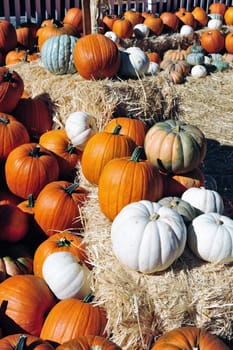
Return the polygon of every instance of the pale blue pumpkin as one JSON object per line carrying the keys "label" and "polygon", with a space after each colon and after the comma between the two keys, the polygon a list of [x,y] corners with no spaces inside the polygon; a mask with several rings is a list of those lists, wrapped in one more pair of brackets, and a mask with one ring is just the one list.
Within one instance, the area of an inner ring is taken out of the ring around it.
{"label": "pale blue pumpkin", "polygon": [[77,72],[77,70],[74,64],[73,56],[74,46],[79,38],[65,34],[62,35],[52,36],[44,42],[41,52],[41,57],[42,63],[45,69],[52,73],[59,75],[69,74],[73,74]]}

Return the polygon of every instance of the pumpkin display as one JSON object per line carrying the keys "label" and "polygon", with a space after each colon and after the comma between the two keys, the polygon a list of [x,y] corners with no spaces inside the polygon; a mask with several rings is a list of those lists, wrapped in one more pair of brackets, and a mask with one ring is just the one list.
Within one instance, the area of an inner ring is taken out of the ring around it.
{"label": "pumpkin display", "polygon": [[143,50],[138,47],[135,47],[131,46],[124,50],[125,51],[120,51],[121,60],[119,69],[118,74],[124,78],[131,78],[138,79],[138,78],[143,76],[147,71],[149,66],[149,59],[147,55]]}
{"label": "pumpkin display", "polygon": [[75,45],[73,54],[74,56],[74,64],[79,74],[85,79],[90,80],[94,80],[106,78],[110,78],[116,75],[118,71],[120,64],[120,55],[116,43],[104,35],[97,33],[86,35],[78,40]]}
{"label": "pumpkin display", "polygon": [[77,337],[90,335],[97,336],[105,336],[105,329],[107,322],[107,318],[106,313],[103,308],[91,302],[93,295],[89,295],[82,300],[74,298],[69,298],[59,301],[49,312],[44,322],[40,335],[41,338],[47,340],[61,344]]}
{"label": "pumpkin display", "polygon": [[59,175],[59,166],[56,158],[54,154],[44,147],[36,143],[30,142],[32,143],[25,143],[13,149],[8,156],[5,165],[5,172],[6,182],[12,193],[24,199],[27,199],[29,194],[32,194],[36,198],[45,185],[50,182],[58,179]]}
{"label": "pumpkin display", "polygon": [[77,146],[82,152],[87,142],[93,135],[97,133],[98,130],[96,122],[96,119],[88,113],[87,113],[83,111],[77,111],[72,113],[70,113],[65,122],[65,130],[67,134],[74,146]]}
{"label": "pumpkin display", "polygon": [[14,49],[17,45],[17,39],[16,30],[14,26],[10,22],[10,21],[3,19],[1,19],[0,22],[0,51],[6,54],[9,51]]}
{"label": "pumpkin display", "polygon": [[132,37],[133,33],[133,25],[130,21],[123,17],[119,18],[113,22],[112,31],[115,32],[120,39],[129,39]]}
{"label": "pumpkin display", "polygon": [[6,242],[1,242],[0,253],[0,282],[11,276],[22,274],[32,274],[33,270],[33,257],[27,246],[20,243],[15,243],[11,245]]}
{"label": "pumpkin display", "polygon": [[89,269],[79,260],[78,260],[76,256],[69,252],[65,251],[60,251],[49,254],[45,259],[42,266],[42,274],[44,279],[52,291],[58,299],[75,298],[81,299],[91,292],[88,277],[90,273]]}
{"label": "pumpkin display", "polygon": [[34,336],[30,334],[20,333],[16,333],[18,334],[14,334],[6,336],[0,339],[0,346],[2,350],[21,350],[25,349],[42,350],[54,350],[54,348],[50,343],[46,341],[41,339],[40,337]]}
{"label": "pumpkin display", "polygon": [[59,168],[59,178],[63,180],[67,179],[70,180],[75,177],[76,173],[76,167],[79,161],[81,160],[82,152],[75,147],[71,142],[67,135],[66,131],[63,129],[53,129],[44,133],[40,136],[39,143],[41,145],[53,153],[56,157],[58,162]]}
{"label": "pumpkin display", "polygon": [[208,212],[197,216],[199,217],[194,218],[188,228],[188,240],[187,240],[189,247],[194,254],[205,261],[222,264],[232,263],[233,259],[233,220],[227,216],[220,214],[216,212]]}
{"label": "pumpkin display", "polygon": [[205,49],[207,53],[217,53],[221,52],[224,48],[225,44],[225,38],[223,33],[218,29],[210,29],[203,32],[200,37],[201,46]]}
{"label": "pumpkin display", "polygon": [[47,103],[42,96],[39,95],[32,98],[31,97],[25,98],[20,98],[20,99],[16,107],[12,113],[16,119],[22,123],[27,129],[32,141],[38,141],[40,136],[45,132],[52,129],[53,124],[52,115],[49,107]]}
{"label": "pumpkin display", "polygon": [[221,196],[217,191],[202,187],[196,188],[198,187],[192,187],[183,192],[181,198],[184,200],[188,202],[193,206],[203,213],[214,212],[221,214],[223,213],[224,209],[224,205],[223,200]]}
{"label": "pumpkin display", "polygon": [[89,265],[88,260],[86,249],[86,245],[83,241],[82,237],[72,232],[65,231],[63,232],[58,232],[48,237],[42,242],[38,246],[35,251],[33,261],[33,274],[39,277],[43,277],[42,273],[42,269],[43,263],[47,256],[54,252],[65,251],[70,252],[91,269],[90,263]]}
{"label": "pumpkin display", "polygon": [[13,242],[17,242],[24,238],[28,232],[29,224],[27,215],[23,212],[16,206],[12,204],[1,204],[0,207],[0,223],[1,227],[0,234],[0,241]]}
{"label": "pumpkin display", "polygon": [[184,350],[188,350],[197,348],[200,350],[230,350],[220,338],[204,329],[192,326],[182,327],[176,328],[166,332],[156,340],[155,344],[152,346],[151,350],[166,350],[171,349]]}
{"label": "pumpkin display", "polygon": [[226,10],[224,14],[224,20],[226,25],[228,26],[232,26],[233,24],[233,6],[229,6]]}
{"label": "pumpkin display", "polygon": [[201,28],[206,26],[208,22],[208,15],[205,10],[205,9],[199,6],[195,6],[193,10],[192,9],[192,14],[196,20],[197,28],[199,27]]}
{"label": "pumpkin display", "polygon": [[173,196],[167,196],[169,197],[164,197],[159,200],[158,203],[163,206],[170,208],[173,210],[174,210],[179,214],[181,215],[186,225],[187,225],[192,222],[192,221],[199,213],[191,204],[183,200],[179,197]]}
{"label": "pumpkin display", "polygon": [[22,144],[27,143],[30,141],[29,133],[24,125],[11,115],[4,113],[0,113],[0,137],[1,141],[0,146],[0,160],[4,162],[5,162],[9,154],[13,149]]}
{"label": "pumpkin display", "polygon": [[112,132],[100,131],[90,138],[85,147],[82,156],[82,160],[81,165],[83,174],[88,181],[93,184],[97,185],[102,171],[106,164],[111,160],[115,158],[123,157],[131,155],[136,145],[132,139],[128,136],[120,134],[121,126],[122,125],[118,124],[117,125]]}
{"label": "pumpkin display", "polygon": [[16,71],[12,70],[8,69],[10,68],[3,66],[5,67],[0,67],[0,110],[2,113],[6,113],[10,114],[14,110],[18,103],[23,93],[24,89],[24,84],[23,80],[19,74]]}
{"label": "pumpkin display", "polygon": [[148,274],[166,270],[183,252],[186,242],[187,230],[181,215],[170,208],[166,207],[154,202],[143,200],[126,205],[113,220],[111,228],[111,239],[113,252],[117,258],[123,265],[131,270],[137,271]]}
{"label": "pumpkin display", "polygon": [[81,231],[82,227],[82,222],[80,216],[80,208],[87,199],[88,191],[82,187],[80,187],[78,183],[74,183],[67,181],[62,180],[58,181],[53,181],[44,186],[37,197],[35,207],[35,219],[38,225],[47,236],[51,236],[58,231],[62,231],[70,229]]}
{"label": "pumpkin display", "polygon": [[57,347],[55,348],[58,350],[90,350],[94,349],[111,350],[121,350],[121,348],[116,344],[110,340],[104,337],[91,335],[85,335],[87,336],[83,336],[77,337],[66,342],[65,342]]}
{"label": "pumpkin display", "polygon": [[44,280],[32,274],[27,274],[23,275],[18,275],[12,276],[0,283],[0,288],[1,318],[0,322],[4,335],[8,335],[21,332],[28,333],[35,336],[39,336],[47,313],[55,305],[57,301]]}
{"label": "pumpkin display", "polygon": [[207,148],[206,138],[203,133],[198,127],[181,121],[173,120],[168,120],[155,123],[146,133],[144,145],[146,155],[149,162],[156,168],[169,173],[181,174],[189,172],[198,167],[205,157]]}
{"label": "pumpkin display", "polygon": [[154,15],[152,16],[147,16],[144,21],[143,23],[149,28],[151,33],[158,36],[163,33],[164,24],[162,20],[159,16]]}
{"label": "pumpkin display", "polygon": [[145,135],[147,130],[147,126],[143,121],[136,118],[124,116],[119,116],[110,120],[106,125],[103,130],[103,131],[112,133],[116,127],[117,125],[121,125],[120,132],[120,134],[128,136],[134,141],[137,146],[143,146],[144,142]]}
{"label": "pumpkin display", "polygon": [[113,220],[123,207],[130,203],[141,200],[146,200],[157,201],[162,197],[163,191],[163,182],[161,174],[150,164],[148,160],[142,158],[141,156],[143,152],[143,147],[138,146],[135,149],[131,157],[116,158],[108,162],[105,166],[100,176],[98,187],[98,200],[101,210],[108,219]]}
{"label": "pumpkin display", "polygon": [[74,25],[67,23],[63,23],[60,21],[52,19],[51,21],[50,19],[50,24],[45,26],[41,26],[37,31],[38,43],[38,48],[40,52],[42,51],[42,47],[45,41],[51,37],[65,34],[70,35],[76,37],[80,37],[78,30],[76,29]]}
{"label": "pumpkin display", "polygon": [[44,67],[50,72],[54,74],[60,75],[67,74],[73,74],[77,72],[76,68],[74,64],[73,54],[75,45],[78,39],[77,37],[67,34],[63,34],[65,35],[53,36],[46,40],[41,50],[41,59]]}
{"label": "pumpkin display", "polygon": [[83,28],[83,18],[82,11],[80,8],[76,7],[70,7],[66,12],[62,22],[65,24],[70,24],[74,26],[79,32],[82,32]]}
{"label": "pumpkin display", "polygon": [[230,32],[226,35],[225,40],[225,48],[227,52],[227,53],[232,54],[233,54],[233,31],[231,32]]}
{"label": "pumpkin display", "polygon": [[170,174],[161,172],[164,182],[164,196],[181,196],[183,192],[189,188],[194,187],[205,187],[205,175],[203,171],[199,168],[195,168],[195,169],[189,172],[182,174]]}

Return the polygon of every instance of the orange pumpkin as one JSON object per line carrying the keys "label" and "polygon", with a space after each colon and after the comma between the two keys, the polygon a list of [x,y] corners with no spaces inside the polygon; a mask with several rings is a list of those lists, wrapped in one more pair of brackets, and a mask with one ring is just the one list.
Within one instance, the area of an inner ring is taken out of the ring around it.
{"label": "orange pumpkin", "polygon": [[98,34],[89,34],[84,36],[77,41],[74,47],[73,55],[74,57],[74,64],[79,74],[85,79],[90,80],[94,79],[94,80],[113,77],[118,72],[120,65],[120,57],[118,49],[115,43],[109,38],[102,34],[96,33]]}
{"label": "orange pumpkin", "polygon": [[22,198],[27,199],[29,194],[32,194],[36,198],[45,185],[50,182],[58,179],[59,173],[59,168],[57,160],[52,152],[41,146],[35,143],[26,143],[17,147],[11,151],[7,158],[5,166],[5,175],[7,184],[12,193]]}
{"label": "orange pumpkin", "polygon": [[233,54],[233,31],[231,32],[230,32],[226,35],[225,40],[225,48],[228,54]]}
{"label": "orange pumpkin", "polygon": [[224,35],[220,30],[216,29],[210,29],[205,31],[201,34],[200,41],[201,45],[205,50],[208,53],[218,53],[222,51],[224,49],[225,45],[225,39]]}
{"label": "orange pumpkin", "polygon": [[116,158],[108,162],[105,166],[100,176],[98,188],[98,199],[101,211],[108,219],[113,220],[123,207],[130,203],[145,199],[146,200],[156,201],[162,197],[163,191],[163,182],[162,177],[148,161],[140,157],[144,148],[138,146],[134,151],[131,157]]}
{"label": "orange pumpkin", "polygon": [[14,26],[7,20],[1,19],[0,22],[0,51],[1,51],[5,54],[9,51],[14,49],[17,45],[17,39],[16,30]]}
{"label": "orange pumpkin", "polygon": [[17,242],[24,238],[28,232],[29,224],[27,215],[23,212],[16,206],[12,204],[1,204],[0,207],[0,228],[1,226],[0,235],[0,241],[15,242]]}
{"label": "orange pumpkin", "polygon": [[0,111],[4,113],[10,113],[14,110],[18,103],[23,93],[24,89],[24,82],[20,75],[15,71],[11,70],[7,67],[0,67]]}
{"label": "orange pumpkin", "polygon": [[179,24],[179,20],[175,13],[169,12],[162,12],[160,16],[161,19],[164,25],[164,29],[171,32],[176,32],[178,30]]}
{"label": "orange pumpkin", "polygon": [[226,4],[221,2],[213,2],[215,3],[211,3],[209,7],[209,12],[212,14],[220,14],[224,17],[225,12],[227,8]]}
{"label": "orange pumpkin", "polygon": [[107,321],[107,317],[104,309],[90,302],[92,298],[88,295],[84,300],[80,300],[73,298],[68,298],[58,302],[49,312],[44,322],[40,335],[41,338],[47,340],[61,344],[77,337],[89,335],[105,336],[105,329]]}
{"label": "orange pumpkin", "polygon": [[44,240],[37,248],[34,255],[33,265],[33,269],[34,275],[43,278],[42,271],[42,266],[44,261],[48,255],[54,252],[61,251],[67,251],[75,255],[79,260],[83,262],[89,267],[91,267],[88,261],[86,250],[86,246],[81,237],[74,233],[69,232],[65,231],[63,232],[58,232]]}
{"label": "orange pumpkin", "polygon": [[120,131],[119,130],[120,135],[125,135],[129,137],[134,141],[137,146],[143,146],[144,142],[145,135],[148,128],[146,124],[141,120],[135,118],[120,116],[118,116],[109,121],[102,131],[106,132],[113,133],[118,124],[119,125],[121,126]]}
{"label": "orange pumpkin", "polygon": [[35,336],[39,336],[47,313],[57,302],[54,296],[43,279],[31,274],[27,274],[25,275],[18,275],[12,276],[0,283],[0,295],[1,313],[0,324],[3,330],[3,335],[8,335],[18,333],[28,333]]}
{"label": "orange pumpkin", "polygon": [[102,20],[102,22],[106,28],[106,31],[112,31],[113,24],[118,18],[119,20],[119,16],[115,14],[108,14],[110,15],[105,15]]}
{"label": "orange pumpkin", "polygon": [[4,162],[7,158],[9,154],[13,149],[22,144],[29,142],[30,139],[29,134],[25,126],[11,115],[9,114],[4,113],[0,113],[0,141],[1,139],[0,148],[0,160]]}
{"label": "orange pumpkin", "polygon": [[192,14],[196,21],[198,27],[205,27],[207,25],[208,21],[208,16],[206,12],[202,7],[197,6],[192,10]]}
{"label": "orange pumpkin", "polygon": [[21,98],[18,103],[12,114],[14,115],[16,119],[20,121],[27,129],[32,140],[38,141],[40,136],[45,132],[52,129],[53,124],[52,115],[49,107],[47,103],[42,96],[39,95],[33,98],[30,97],[26,98]]}
{"label": "orange pumpkin", "polygon": [[158,36],[161,34],[164,28],[164,24],[161,18],[155,15],[151,16],[147,16],[144,21],[143,23],[149,28],[152,33]]}
{"label": "orange pumpkin", "polygon": [[108,350],[121,350],[121,349],[118,345],[104,337],[97,336],[93,335],[85,335],[87,336],[83,336],[77,337],[66,342],[65,342],[57,347],[56,350],[91,350],[95,349]]}
{"label": "orange pumpkin", "polygon": [[48,342],[44,340],[43,340],[39,337],[34,336],[29,334],[25,334],[17,333],[19,334],[14,334],[6,336],[1,339],[0,340],[0,348],[3,350],[16,350],[24,349],[43,350],[54,350],[54,347]]}
{"label": "orange pumpkin", "polygon": [[59,178],[65,180],[65,179],[69,180],[73,179],[76,175],[76,167],[78,163],[81,159],[82,153],[77,147],[73,146],[70,140],[67,135],[65,130],[61,129],[54,129],[43,133],[40,137],[39,142],[42,146],[54,153],[57,159],[60,171],[59,174]]}
{"label": "orange pumpkin", "polygon": [[150,61],[153,62],[160,64],[161,60],[161,56],[155,51],[148,51],[150,50],[146,51],[146,53]]}
{"label": "orange pumpkin", "polygon": [[113,22],[112,31],[117,34],[117,36],[121,39],[128,39],[132,37],[133,33],[133,26],[131,22],[123,17],[122,17]]}
{"label": "orange pumpkin", "polygon": [[229,6],[226,11],[224,15],[224,20],[226,25],[231,26],[233,25],[233,6]]}
{"label": "orange pumpkin", "polygon": [[153,346],[152,346],[151,350],[165,350],[172,349],[183,350],[187,349],[212,350],[230,350],[218,337],[203,329],[195,327],[182,327],[171,330],[165,333],[159,338],[157,340]]}
{"label": "orange pumpkin", "polygon": [[183,24],[191,26],[193,28],[197,27],[196,26],[196,21],[192,13],[193,12],[188,11],[184,9],[180,8],[179,10],[175,12],[176,15],[182,23]]}
{"label": "orange pumpkin", "polygon": [[63,23],[66,24],[70,24],[74,26],[79,32],[82,32],[83,28],[83,20],[82,11],[80,8],[76,7],[73,7],[68,9],[63,19]]}
{"label": "orange pumpkin", "polygon": [[18,46],[24,48],[22,49],[27,49],[32,50],[36,44],[36,38],[34,34],[34,28],[32,27],[27,26],[23,27],[20,27],[16,28],[17,44]]}
{"label": "orange pumpkin", "polygon": [[61,231],[71,229],[78,231],[82,230],[82,222],[80,216],[80,208],[85,202],[87,198],[88,192],[76,183],[72,183],[68,181],[61,181],[53,181],[47,184],[40,192],[36,200],[35,209],[35,220],[39,226],[47,236],[51,236],[57,231]]}
{"label": "orange pumpkin", "polygon": [[29,52],[31,51],[16,48],[15,50],[12,50],[7,53],[5,59],[5,64],[8,66],[21,62],[30,62],[39,58],[38,54],[36,52],[32,53]]}
{"label": "orange pumpkin", "polygon": [[104,131],[99,132],[90,138],[87,143],[85,147],[83,152],[81,164],[83,173],[85,177],[90,183],[98,185],[99,179],[102,171],[105,165],[112,159],[131,155],[136,145],[134,141],[130,137],[120,133],[121,125],[118,123],[112,132]]}
{"label": "orange pumpkin", "polygon": [[144,19],[141,13],[141,12],[135,10],[129,9],[130,10],[126,10],[123,14],[123,17],[131,22],[134,27],[137,24],[143,23]]}

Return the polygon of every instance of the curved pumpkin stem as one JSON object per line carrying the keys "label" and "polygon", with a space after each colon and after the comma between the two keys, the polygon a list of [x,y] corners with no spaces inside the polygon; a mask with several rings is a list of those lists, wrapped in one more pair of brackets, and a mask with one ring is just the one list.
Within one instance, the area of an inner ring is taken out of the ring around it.
{"label": "curved pumpkin stem", "polygon": [[63,27],[63,25],[59,20],[53,19],[52,18],[52,22],[56,27],[61,28]]}
{"label": "curved pumpkin stem", "polygon": [[25,350],[26,348],[26,343],[27,337],[24,335],[20,335],[18,339],[18,341],[15,347],[14,346],[14,350]]}
{"label": "curved pumpkin stem", "polygon": [[9,119],[8,119],[1,117],[0,118],[0,123],[7,124],[9,123]]}
{"label": "curved pumpkin stem", "polygon": [[94,295],[91,291],[90,293],[86,295],[83,299],[83,302],[88,303],[92,302],[94,298]]}
{"label": "curved pumpkin stem", "polygon": [[67,151],[70,155],[71,154],[75,153],[77,149],[76,148],[75,146],[72,145],[74,144],[68,143],[67,147]]}
{"label": "curved pumpkin stem", "polygon": [[30,208],[34,208],[35,204],[35,200],[34,199],[33,194],[29,194],[28,197],[27,207]]}
{"label": "curved pumpkin stem", "polygon": [[140,159],[140,157],[143,151],[143,147],[141,146],[139,146],[135,148],[131,156],[130,160],[136,162],[138,162]]}
{"label": "curved pumpkin stem", "polygon": [[40,145],[36,145],[33,150],[34,151],[32,151],[28,154],[33,157],[37,157],[37,158],[41,156],[40,149]]}
{"label": "curved pumpkin stem", "polygon": [[11,83],[15,81],[15,79],[13,77],[13,72],[12,70],[8,70],[4,75],[3,77],[5,82],[9,82]]}
{"label": "curved pumpkin stem", "polygon": [[67,194],[71,195],[79,185],[78,183],[74,183],[64,189]]}
{"label": "curved pumpkin stem", "polygon": [[115,128],[112,133],[114,135],[118,135],[119,134],[122,127],[120,124],[117,124]]}

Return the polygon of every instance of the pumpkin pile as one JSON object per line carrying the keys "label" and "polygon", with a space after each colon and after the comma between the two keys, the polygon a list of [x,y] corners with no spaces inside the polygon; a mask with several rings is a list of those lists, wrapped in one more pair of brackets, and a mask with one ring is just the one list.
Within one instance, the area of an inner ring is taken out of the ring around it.
{"label": "pumpkin pile", "polygon": [[[29,63],[28,55],[33,52],[51,74],[60,75],[77,73],[87,80],[113,78],[117,76],[128,79],[137,79],[164,71],[172,83],[182,82],[198,64],[206,69],[218,65],[216,55],[226,49],[229,54],[228,38],[218,29],[206,29],[200,37],[200,42],[189,47],[189,51],[178,49],[168,51],[161,56],[156,52],[146,52],[135,46],[123,49],[121,45],[122,40],[134,37],[141,40],[150,35],[160,35],[164,32],[173,33],[189,29],[203,28],[208,25],[208,16],[199,8],[195,8],[191,13],[181,8],[175,13],[163,13],[159,16],[131,11],[124,12],[124,18],[109,15],[103,18],[104,32],[82,36],[82,12],[78,9],[70,9],[62,21],[46,20],[38,28],[26,25],[16,29],[5,21],[0,24],[12,39],[0,44],[3,57],[0,69],[0,224],[1,259],[0,270],[0,347],[21,350],[30,347],[49,350],[82,349],[105,349],[120,350],[131,346],[118,338],[111,328],[112,320],[100,296],[95,273],[100,268],[93,258],[93,251],[98,252],[99,247],[92,232],[92,241],[88,241],[88,226],[95,217],[89,217],[87,213],[88,206],[95,191],[98,206],[95,215],[101,215],[107,224],[102,236],[106,233],[109,252],[122,270],[126,271],[130,279],[134,274],[149,279],[154,276],[164,276],[183,259],[187,251],[190,261],[195,257],[200,265],[214,264],[229,269],[233,261],[233,218],[226,215],[223,198],[209,182],[202,166],[208,147],[204,133],[196,126],[177,120],[170,119],[150,125],[130,116],[114,116],[100,128],[96,119],[84,111],[77,111],[69,115],[63,128],[54,125],[53,114],[47,101],[40,96],[30,97],[20,75],[15,71],[10,58],[11,50],[22,55],[16,59]],[[146,334],[148,349],[154,350],[170,347],[229,350],[227,343],[211,331],[195,325],[165,330],[157,323],[151,332],[140,333],[141,341]],[[215,19],[230,25],[230,7],[223,12],[223,5],[217,10],[210,6],[210,13],[218,15]],[[217,39],[217,46],[213,47],[206,34]],[[138,344],[133,344],[132,349],[141,348]],[[152,73],[152,60],[156,65]],[[114,287],[121,291],[122,285]],[[116,319],[125,319],[123,314]]]}

